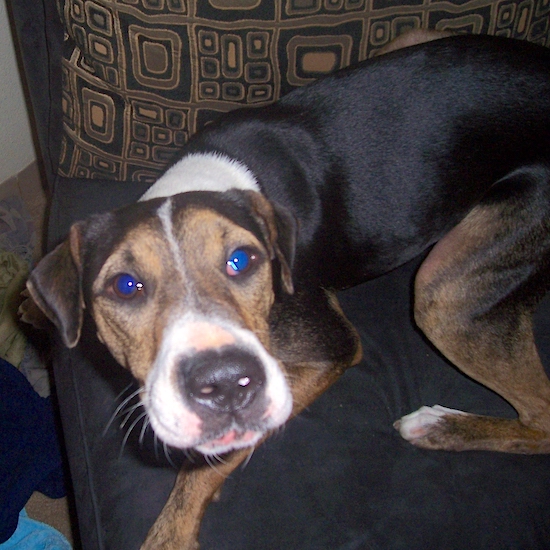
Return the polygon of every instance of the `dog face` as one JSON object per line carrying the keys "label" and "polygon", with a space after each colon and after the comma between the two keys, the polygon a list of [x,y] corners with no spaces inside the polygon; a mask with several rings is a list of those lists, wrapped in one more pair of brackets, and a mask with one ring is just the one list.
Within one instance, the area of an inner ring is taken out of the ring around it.
{"label": "dog face", "polygon": [[168,444],[181,448],[194,448],[206,454],[215,454],[254,444],[268,431],[282,424],[291,412],[292,402],[283,367],[270,353],[269,315],[275,296],[275,285],[285,292],[292,292],[290,269],[293,254],[295,225],[291,217],[255,192],[234,191],[226,193],[193,192],[137,204],[72,226],[70,238],[41,262],[31,276],[28,287],[32,297],[59,329],[67,346],[78,343],[84,308],[88,308],[96,324],[98,336],[121,365],[131,370],[144,389],[142,398],[156,434]]}

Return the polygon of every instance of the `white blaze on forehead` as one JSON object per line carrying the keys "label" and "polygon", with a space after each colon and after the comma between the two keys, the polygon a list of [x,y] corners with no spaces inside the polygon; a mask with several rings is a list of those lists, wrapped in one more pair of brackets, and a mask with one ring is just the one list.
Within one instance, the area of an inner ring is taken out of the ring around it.
{"label": "white blaze on forehead", "polygon": [[[187,299],[184,310],[170,320],[163,332],[161,345],[145,383],[147,399],[146,403],[154,430],[167,443],[181,448],[197,446],[202,436],[202,421],[196,413],[191,410],[178,379],[177,370],[182,359],[205,349],[214,349],[227,345],[234,345],[255,355],[262,365],[266,376],[265,395],[267,403],[265,412],[261,420],[265,423],[264,429],[269,430],[277,427],[287,420],[292,410],[292,396],[284,374],[275,358],[270,355],[253,332],[225,320],[205,317],[194,310],[192,280],[185,276],[186,267],[173,223],[173,195],[193,191],[206,191],[223,192],[232,189],[248,190],[260,192],[259,184],[246,166],[223,155],[211,153],[188,155],[175,164],[142,196],[141,201],[157,198],[166,198],[156,211],[177,270],[184,276]],[[238,442],[228,446],[228,450],[242,445]],[[251,444],[255,442],[241,439],[244,444]]]}
{"label": "white blaze on forehead", "polygon": [[172,253],[180,271],[183,271],[183,262],[180,251],[180,247],[174,231],[172,218],[173,210],[172,199],[169,198],[158,208],[157,213],[162,225],[164,233],[169,245],[171,253]]}
{"label": "white blaze on forehead", "polygon": [[259,192],[260,188],[256,179],[247,167],[239,162],[219,153],[199,153],[189,155],[183,158],[166,171],[141,198],[140,201],[172,196],[180,193],[192,191],[210,191],[223,192],[232,189],[250,190]]}

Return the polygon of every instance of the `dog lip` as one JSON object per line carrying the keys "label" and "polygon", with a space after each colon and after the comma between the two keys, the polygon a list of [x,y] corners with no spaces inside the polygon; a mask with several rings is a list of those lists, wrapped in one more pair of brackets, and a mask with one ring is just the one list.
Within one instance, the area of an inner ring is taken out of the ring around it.
{"label": "dog lip", "polygon": [[[153,429],[164,442],[177,448],[187,448],[193,446],[193,441],[196,441],[200,434],[202,429],[202,420],[196,415],[189,411],[183,416],[181,416],[176,419],[173,414],[167,414],[162,407],[158,407],[155,400],[150,400],[146,407]],[[186,427],[182,432],[182,426]]]}
{"label": "dog lip", "polygon": [[264,432],[253,430],[247,430],[243,432],[240,432],[235,429],[231,429],[215,439],[208,440],[195,448],[204,454],[216,454],[226,452],[238,448],[253,446],[262,436]]}

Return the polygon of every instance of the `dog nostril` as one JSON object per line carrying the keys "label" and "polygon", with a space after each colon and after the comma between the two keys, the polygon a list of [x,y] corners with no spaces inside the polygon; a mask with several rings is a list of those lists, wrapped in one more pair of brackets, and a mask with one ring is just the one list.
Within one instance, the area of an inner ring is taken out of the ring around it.
{"label": "dog nostril", "polygon": [[[207,385],[201,388],[200,387],[199,393],[202,395],[209,395],[213,393],[217,390],[217,387],[213,385]],[[237,383],[240,386],[244,388],[248,386],[251,382],[250,377],[246,376],[238,380]]]}
{"label": "dog nostril", "polygon": [[255,356],[243,350],[230,346],[216,350],[206,350],[184,360],[179,371],[181,389],[190,400],[202,406],[221,412],[235,412],[249,406],[265,383],[265,374],[261,364]]}

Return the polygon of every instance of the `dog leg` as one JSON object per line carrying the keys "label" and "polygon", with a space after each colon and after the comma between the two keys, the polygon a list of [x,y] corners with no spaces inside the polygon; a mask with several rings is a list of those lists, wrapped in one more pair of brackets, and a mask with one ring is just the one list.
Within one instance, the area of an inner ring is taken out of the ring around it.
{"label": "dog leg", "polygon": [[[198,536],[202,519],[208,505],[222,486],[225,479],[251,454],[251,449],[243,449],[224,456],[224,460],[216,465],[216,469],[206,466],[191,470],[182,469],[178,474],[174,487],[164,508],[149,532],[141,550],[199,550]],[[328,364],[296,364],[288,367],[288,378],[291,383],[294,403],[292,416],[297,415],[335,382],[342,372],[342,368]],[[256,447],[266,440],[266,436]]]}
{"label": "dog leg", "polygon": [[208,505],[227,477],[250,454],[250,450],[245,449],[230,454],[221,462],[214,469],[206,465],[192,470],[182,469],[179,473],[169,498],[162,511],[149,532],[141,550],[199,550],[198,536],[202,518]]}
{"label": "dog leg", "polygon": [[[336,297],[332,293],[321,292],[303,295],[299,292],[274,313],[279,321],[284,320],[273,339],[280,341],[277,356],[283,356],[287,378],[293,395],[293,409],[290,417],[296,416],[334,383],[347,368],[358,363],[361,357],[361,349],[359,337],[352,326],[343,314]],[[226,478],[250,455],[251,449],[245,449],[229,453],[215,469],[205,466],[191,470],[181,470],[166,504],[140,550],[199,550],[198,538],[201,521],[208,505],[222,486]],[[293,327],[288,332],[288,322]],[[268,438],[268,434],[256,447]],[[328,328],[330,336],[325,335]]]}
{"label": "dog leg", "polygon": [[415,318],[419,326],[440,351],[461,370],[505,398],[518,412],[518,419],[499,419],[468,414],[439,407],[421,409],[395,423],[401,435],[417,446],[434,449],[459,450],[491,450],[522,453],[550,453],[550,383],[542,365],[534,342],[532,316],[535,306],[549,287],[548,268],[550,257],[550,221],[548,187],[550,168],[535,166],[514,173],[497,183],[479,205],[434,247],[418,272],[415,283]]}

